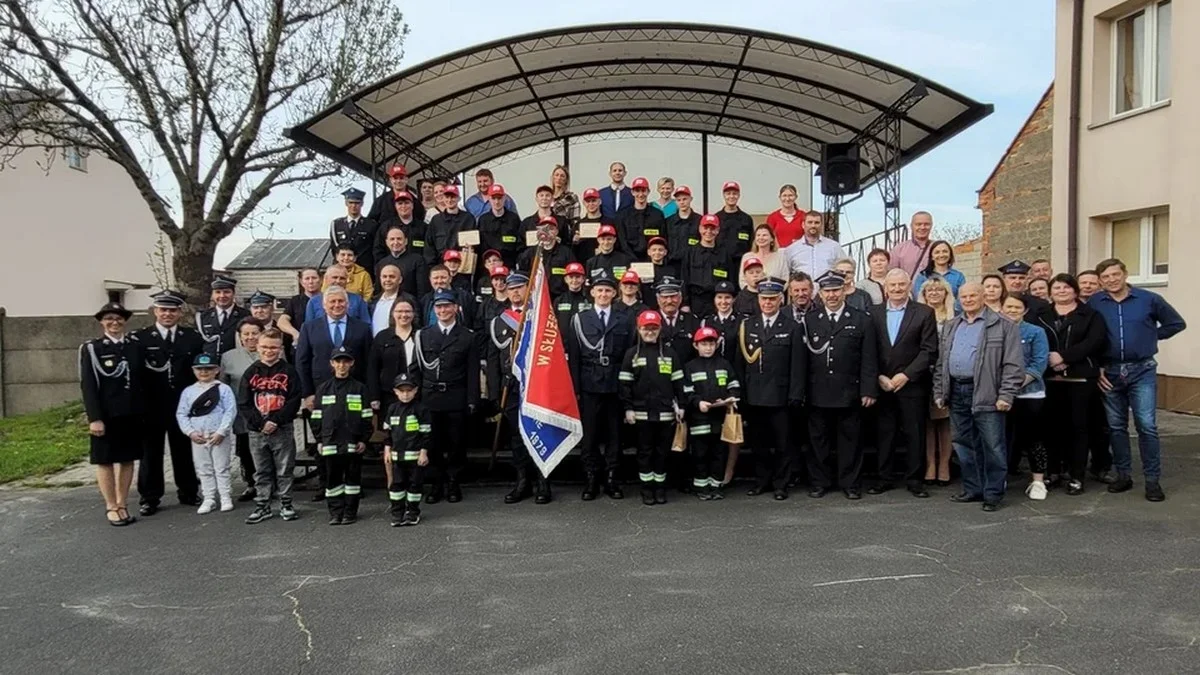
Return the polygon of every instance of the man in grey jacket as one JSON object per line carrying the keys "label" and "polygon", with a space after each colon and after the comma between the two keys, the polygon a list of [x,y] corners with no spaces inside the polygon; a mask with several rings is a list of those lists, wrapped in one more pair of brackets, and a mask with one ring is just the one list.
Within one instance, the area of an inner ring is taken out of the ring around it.
{"label": "man in grey jacket", "polygon": [[962,468],[963,492],[950,498],[956,502],[983,502],[983,511],[997,511],[1006,489],[1007,455],[1005,444],[1005,413],[1010,410],[1024,379],[1023,358],[1018,325],[983,306],[982,285],[968,282],[959,289],[959,299],[963,313],[949,321],[944,328],[943,347],[934,372],[934,402],[940,409],[949,406],[953,445]]}

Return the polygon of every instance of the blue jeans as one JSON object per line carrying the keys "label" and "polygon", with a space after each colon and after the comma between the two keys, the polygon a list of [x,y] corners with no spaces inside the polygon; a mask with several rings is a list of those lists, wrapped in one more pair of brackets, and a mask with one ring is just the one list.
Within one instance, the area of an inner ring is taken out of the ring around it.
{"label": "blue jeans", "polygon": [[1132,462],[1128,426],[1128,412],[1132,409],[1144,476],[1147,481],[1159,481],[1161,473],[1160,444],[1156,420],[1156,404],[1157,394],[1156,377],[1157,363],[1152,359],[1140,362],[1108,365],[1103,372],[1112,386],[1111,390],[1103,394],[1115,468],[1120,476],[1129,476],[1132,472]]}
{"label": "blue jeans", "polygon": [[973,382],[952,380],[948,399],[952,436],[952,443],[961,467],[964,493],[971,497],[980,498],[989,503],[1000,503],[1006,490],[1007,458],[1005,435],[1005,414],[998,411],[977,412],[972,409],[974,387]]}

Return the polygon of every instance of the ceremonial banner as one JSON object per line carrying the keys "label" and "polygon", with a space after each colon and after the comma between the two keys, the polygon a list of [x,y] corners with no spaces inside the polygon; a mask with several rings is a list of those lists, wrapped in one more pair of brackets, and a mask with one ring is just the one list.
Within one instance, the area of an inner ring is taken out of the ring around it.
{"label": "ceremonial banner", "polygon": [[[545,267],[535,258],[531,291],[520,327],[513,362],[514,375],[520,384],[520,400],[518,412],[519,434],[543,476],[548,477],[553,470],[581,439],[583,434],[580,415],[566,358],[563,340],[549,292]],[[506,317],[505,322],[515,317]]]}

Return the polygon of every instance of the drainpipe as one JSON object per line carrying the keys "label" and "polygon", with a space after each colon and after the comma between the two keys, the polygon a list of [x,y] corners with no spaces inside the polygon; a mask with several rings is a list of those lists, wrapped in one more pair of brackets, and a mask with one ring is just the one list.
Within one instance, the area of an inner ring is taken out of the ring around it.
{"label": "drainpipe", "polygon": [[1066,215],[1067,233],[1067,269],[1073,273],[1078,272],[1079,244],[1079,211],[1078,198],[1079,186],[1078,165],[1079,153],[1082,65],[1082,48],[1084,17],[1084,0],[1074,0],[1073,7],[1071,47],[1071,67],[1069,89],[1069,114],[1067,172],[1067,211]]}

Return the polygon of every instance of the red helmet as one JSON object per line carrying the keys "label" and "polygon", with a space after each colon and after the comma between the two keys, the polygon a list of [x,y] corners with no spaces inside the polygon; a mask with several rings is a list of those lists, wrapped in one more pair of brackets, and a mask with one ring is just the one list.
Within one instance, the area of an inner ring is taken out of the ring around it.
{"label": "red helmet", "polygon": [[662,323],[661,315],[657,311],[651,310],[645,310],[637,317],[637,325],[639,328],[647,326],[653,326],[660,327]]}

